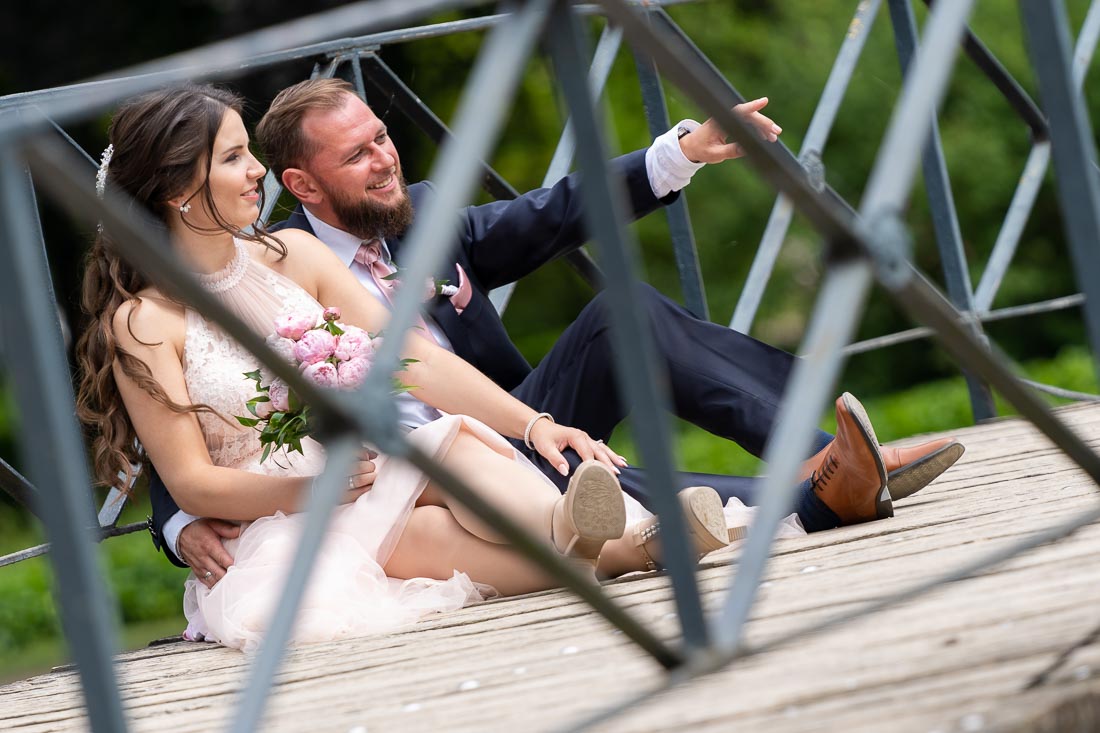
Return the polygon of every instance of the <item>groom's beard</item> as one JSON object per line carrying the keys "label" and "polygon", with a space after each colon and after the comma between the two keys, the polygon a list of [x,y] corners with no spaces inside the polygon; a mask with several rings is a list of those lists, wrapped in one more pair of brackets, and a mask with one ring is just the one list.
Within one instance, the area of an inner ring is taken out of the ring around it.
{"label": "groom's beard", "polygon": [[326,190],[332,209],[344,230],[364,240],[377,238],[384,239],[396,237],[406,232],[411,224],[413,217],[413,208],[407,190],[407,185],[402,175],[399,181],[402,196],[397,203],[387,205],[368,199],[347,197],[342,191]]}

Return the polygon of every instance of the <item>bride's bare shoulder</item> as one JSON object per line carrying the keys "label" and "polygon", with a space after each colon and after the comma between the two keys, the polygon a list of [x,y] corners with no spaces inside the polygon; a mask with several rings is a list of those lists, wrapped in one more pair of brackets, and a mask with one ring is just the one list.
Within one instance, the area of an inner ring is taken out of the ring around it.
{"label": "bride's bare shoulder", "polygon": [[184,306],[163,296],[160,292],[152,288],[138,292],[136,297],[119,305],[112,318],[113,332],[120,346],[128,351],[149,350],[163,344],[170,344],[178,350],[182,347],[186,334],[186,312]]}
{"label": "bride's bare shoulder", "polygon": [[260,243],[252,243],[254,257],[258,257],[263,264],[297,282],[308,290],[316,283],[318,272],[327,266],[337,266],[338,262],[330,249],[311,233],[298,229],[286,228],[270,234],[267,246]]}

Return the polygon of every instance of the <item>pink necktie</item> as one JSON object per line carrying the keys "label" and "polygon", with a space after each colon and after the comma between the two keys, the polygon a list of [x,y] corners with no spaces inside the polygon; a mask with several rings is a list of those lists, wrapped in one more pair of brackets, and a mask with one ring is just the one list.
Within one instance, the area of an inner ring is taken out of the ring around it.
{"label": "pink necktie", "polygon": [[[391,277],[397,270],[383,260],[379,240],[367,240],[362,243],[354,256],[354,261],[368,268],[373,281],[391,308],[397,292],[397,280]],[[425,321],[418,315],[417,324],[422,331],[418,334],[426,338],[430,337],[430,332]]]}

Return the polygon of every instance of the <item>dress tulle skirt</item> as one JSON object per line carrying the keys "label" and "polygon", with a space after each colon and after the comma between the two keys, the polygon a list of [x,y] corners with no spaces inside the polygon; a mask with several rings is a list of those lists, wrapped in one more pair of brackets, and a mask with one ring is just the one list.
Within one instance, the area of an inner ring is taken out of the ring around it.
{"label": "dress tulle skirt", "polygon": [[[390,632],[409,625],[430,613],[454,610],[496,594],[494,590],[456,571],[451,578],[442,580],[422,578],[403,580],[388,578],[383,570],[428,479],[418,469],[400,460],[382,458],[373,488],[353,503],[337,507],[324,539],[290,640],[295,643],[321,641]],[[185,583],[184,609],[188,622],[185,638],[203,638],[248,651],[258,647],[279,598],[304,526],[305,514],[278,514],[257,520],[245,526],[239,538],[225,542],[236,562],[211,590],[191,575]],[[535,475],[547,480],[504,439],[476,419],[450,415],[414,430],[408,438],[422,450],[438,458],[444,455],[461,429],[472,431],[496,451],[528,466]],[[258,455],[235,467],[252,472],[303,475],[318,474],[325,458],[317,444],[305,446],[305,455],[293,454],[290,463],[282,456],[259,465]]]}

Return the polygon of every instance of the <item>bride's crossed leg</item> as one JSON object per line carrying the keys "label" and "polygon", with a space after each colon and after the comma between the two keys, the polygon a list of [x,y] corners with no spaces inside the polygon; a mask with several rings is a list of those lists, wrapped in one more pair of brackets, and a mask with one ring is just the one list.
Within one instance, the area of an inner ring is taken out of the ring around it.
{"label": "bride's crossed leg", "polygon": [[[554,587],[557,583],[504,542],[500,536],[467,508],[433,482],[429,483],[417,501],[406,526],[384,570],[392,578],[427,577],[448,580],[456,570],[466,573],[473,581],[490,585],[505,595],[521,594]],[[552,546],[551,531],[555,505],[562,499],[558,490],[535,471],[496,451],[473,433],[463,427],[440,461],[483,498],[537,538]],[[613,565],[616,573],[644,569],[644,561],[632,545],[629,528],[622,537],[605,543],[604,552],[615,559]],[[564,528],[557,526],[555,536],[563,535]]]}

